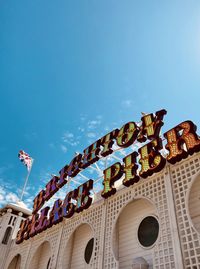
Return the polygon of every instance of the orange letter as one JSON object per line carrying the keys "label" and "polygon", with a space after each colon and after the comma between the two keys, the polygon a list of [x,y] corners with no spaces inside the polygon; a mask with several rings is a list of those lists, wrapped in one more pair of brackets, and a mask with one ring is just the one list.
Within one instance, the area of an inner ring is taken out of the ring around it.
{"label": "orange letter", "polygon": [[20,229],[17,234],[16,240],[16,244],[19,244],[24,241],[24,234],[27,233],[28,226],[30,222],[30,220],[28,219],[24,219],[26,220],[23,220],[20,226]]}
{"label": "orange letter", "polygon": [[38,212],[39,209],[43,206],[45,201],[44,197],[45,195],[45,191],[43,190],[41,190],[38,195],[37,195],[33,201],[34,201],[33,210],[32,214],[33,212],[33,214],[37,212]]}
{"label": "orange letter", "polygon": [[[174,128],[165,133],[164,136],[167,140],[166,149],[169,150],[169,154],[167,157],[168,162],[172,163],[173,164],[185,158],[189,155],[191,155],[195,152],[198,152],[200,149],[200,139],[199,139],[197,134],[196,133],[196,127],[192,121],[185,121]],[[185,145],[185,150],[184,148]]]}

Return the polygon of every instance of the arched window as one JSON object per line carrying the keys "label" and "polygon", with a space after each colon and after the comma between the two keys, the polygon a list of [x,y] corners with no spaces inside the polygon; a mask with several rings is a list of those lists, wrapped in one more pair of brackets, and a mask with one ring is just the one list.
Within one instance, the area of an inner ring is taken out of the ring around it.
{"label": "arched window", "polygon": [[11,227],[7,227],[7,228],[4,235],[2,242],[2,244],[6,244],[5,245],[7,244],[11,234],[12,228]]}
{"label": "arched window", "polygon": [[50,241],[44,241],[37,249],[30,262],[29,266],[26,267],[26,269],[50,269],[51,265],[51,246],[49,242]]}

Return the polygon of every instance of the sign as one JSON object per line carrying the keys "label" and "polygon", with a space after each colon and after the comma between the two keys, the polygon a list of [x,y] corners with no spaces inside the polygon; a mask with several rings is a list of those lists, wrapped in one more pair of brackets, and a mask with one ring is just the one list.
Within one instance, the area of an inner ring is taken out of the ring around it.
{"label": "sign", "polygon": [[[103,172],[103,183],[101,196],[106,199],[116,193],[115,182],[124,176],[122,184],[127,187],[137,183],[142,178],[146,178],[162,170],[165,166],[166,162],[173,164],[180,161],[195,152],[200,151],[200,140],[196,132],[196,125],[191,121],[184,121],[165,133],[163,137],[160,136],[160,132],[163,125],[163,120],[164,116],[167,112],[163,109],[154,113],[143,115],[141,119],[141,125],[134,122],[128,122],[119,129],[115,129],[96,141],[87,148],[82,151],[84,152],[74,157],[69,164],[64,166],[59,172],[59,176],[53,176],[47,184],[45,189],[41,190],[35,198],[33,208],[31,219],[27,219],[22,222],[20,229],[17,235],[16,243],[18,244],[60,222],[65,218],[71,218],[75,213],[79,213],[88,208],[92,203],[92,199],[89,194],[93,187],[93,180],[91,179],[81,185],[76,189],[67,193],[63,201],[59,199],[55,201],[53,207],[43,207],[46,202],[61,188],[67,183],[69,177],[75,177],[82,170],[88,167],[92,164],[98,161],[101,157],[105,157],[112,154],[114,142],[121,148],[126,148],[137,142],[143,143],[147,141],[147,143],[141,146],[137,152],[135,151],[123,158],[122,162],[117,162],[107,168]],[[163,156],[161,152],[164,148],[168,152],[167,156]],[[167,142],[163,146],[163,140]]]}

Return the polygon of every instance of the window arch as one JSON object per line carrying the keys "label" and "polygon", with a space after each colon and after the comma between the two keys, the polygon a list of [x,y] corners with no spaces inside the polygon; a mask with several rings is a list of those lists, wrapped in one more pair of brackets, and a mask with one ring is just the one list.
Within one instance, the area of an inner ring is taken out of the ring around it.
{"label": "window arch", "polygon": [[20,269],[21,263],[21,255],[19,254],[15,256],[12,260],[7,268],[8,269]]}
{"label": "window arch", "polygon": [[5,245],[7,244],[11,234],[12,230],[12,228],[11,227],[7,227],[7,228],[4,235],[2,242],[2,244],[6,244]]}
{"label": "window arch", "polygon": [[[119,269],[125,268],[126,264],[131,264],[135,267],[129,267],[132,268],[140,268],[140,264],[138,259],[133,261],[133,258],[142,258],[148,261],[149,267],[153,267],[153,258],[151,255],[154,245],[150,244],[150,246],[145,248],[141,245],[140,241],[138,237],[139,226],[140,230],[139,234],[141,239],[143,239],[144,235],[143,233],[145,229],[140,225],[145,218],[149,216],[154,217],[157,223],[157,211],[155,205],[149,200],[144,197],[140,197],[132,200],[123,207],[116,221],[112,234],[112,248],[115,258],[119,264]],[[157,236],[158,229],[156,229],[156,240]],[[148,233],[152,232],[148,230]],[[128,255],[126,254],[128,250]]]}
{"label": "window arch", "polygon": [[50,269],[51,257],[51,246],[49,242],[50,241],[44,241],[37,249],[32,257],[28,268],[31,269]]}
{"label": "window arch", "polygon": [[63,256],[62,265],[62,269],[67,269],[88,268],[89,264],[92,263],[92,256],[94,252],[95,247],[94,244],[94,236],[93,231],[91,227],[88,223],[83,223],[77,227],[70,236],[66,245],[65,251]]}

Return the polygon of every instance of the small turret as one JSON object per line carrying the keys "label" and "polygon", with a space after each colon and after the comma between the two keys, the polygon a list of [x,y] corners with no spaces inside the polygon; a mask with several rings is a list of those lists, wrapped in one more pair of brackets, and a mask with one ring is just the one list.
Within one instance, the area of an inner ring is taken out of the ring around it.
{"label": "small turret", "polygon": [[[15,204],[11,203],[7,205],[0,209],[0,249],[1,257],[6,257],[7,252],[8,253],[11,246],[12,241],[16,238],[17,233],[21,224],[22,220],[30,216],[31,212],[26,206],[23,202],[18,202]],[[2,264],[0,264],[0,268],[2,268]]]}

